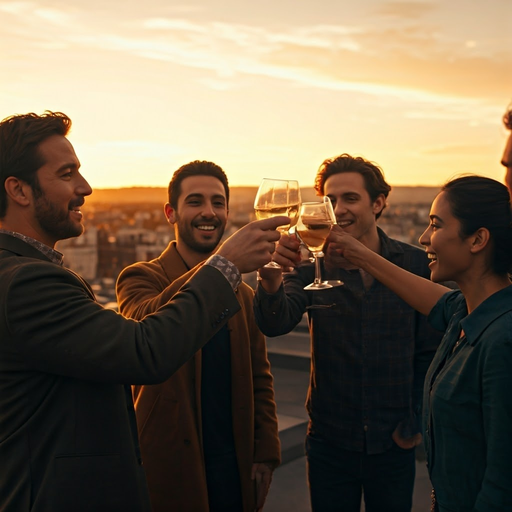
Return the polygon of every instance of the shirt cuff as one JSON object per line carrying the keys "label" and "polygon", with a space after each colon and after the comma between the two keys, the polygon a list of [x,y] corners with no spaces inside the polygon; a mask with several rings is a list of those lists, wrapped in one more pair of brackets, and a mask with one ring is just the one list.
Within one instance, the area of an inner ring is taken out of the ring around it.
{"label": "shirt cuff", "polygon": [[231,262],[222,256],[217,254],[215,254],[208,258],[205,263],[207,265],[213,266],[221,272],[228,281],[233,289],[236,290],[239,286],[241,282],[241,276],[239,271],[237,267]]}

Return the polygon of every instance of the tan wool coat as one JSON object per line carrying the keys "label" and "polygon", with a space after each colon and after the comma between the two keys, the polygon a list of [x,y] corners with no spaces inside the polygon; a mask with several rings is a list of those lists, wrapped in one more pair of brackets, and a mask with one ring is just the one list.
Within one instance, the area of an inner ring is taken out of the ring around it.
{"label": "tan wool coat", "polygon": [[[133,386],[133,392],[143,461],[148,483],[153,511],[208,512],[208,500],[202,446],[201,419],[201,350],[165,383],[157,385]],[[231,350],[233,431],[245,512],[252,512],[255,507],[255,487],[251,477],[252,463],[265,462],[277,467],[280,461],[280,447],[272,378],[264,337],[256,326],[252,310],[253,290],[243,282],[236,293],[242,309],[227,323],[230,334]],[[166,303],[202,265],[188,271],[176,248],[175,242],[171,242],[161,256],[149,262],[139,262],[125,269],[118,278],[117,291],[120,312],[125,316],[140,320]],[[186,318],[186,322],[203,322],[204,318]]]}

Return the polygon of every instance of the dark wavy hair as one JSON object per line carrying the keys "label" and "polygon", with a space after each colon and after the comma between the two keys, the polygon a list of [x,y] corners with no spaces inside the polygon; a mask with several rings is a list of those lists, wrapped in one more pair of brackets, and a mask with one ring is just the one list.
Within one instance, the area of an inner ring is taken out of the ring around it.
{"label": "dark wavy hair", "polygon": [[5,218],[7,207],[7,200],[5,184],[6,179],[12,176],[19,178],[31,186],[36,193],[41,191],[36,171],[45,164],[38,148],[43,141],[54,135],[67,136],[71,127],[71,119],[61,112],[46,111],[41,115],[30,113],[22,115],[14,115],[3,119],[0,123],[0,219]]}
{"label": "dark wavy hair", "polygon": [[[375,164],[361,157],[354,157],[345,153],[337,157],[324,160],[317,172],[314,187],[318,195],[323,196],[325,184],[328,178],[336,174],[353,172],[361,174],[364,180],[365,187],[373,203],[382,193],[386,199],[391,191],[391,186],[386,182],[381,168]],[[375,215],[379,218],[387,204],[385,203],[381,211]]]}
{"label": "dark wavy hair", "polygon": [[221,167],[212,162],[196,160],[182,166],[174,172],[168,187],[168,199],[169,203],[173,209],[177,209],[178,199],[181,193],[181,184],[184,179],[191,176],[211,176],[217,178],[223,184],[226,196],[226,206],[229,207],[229,187],[227,177]]}
{"label": "dark wavy hair", "polygon": [[452,180],[446,183],[441,190],[445,192],[453,215],[461,224],[461,235],[464,239],[483,227],[489,230],[493,244],[492,269],[496,274],[503,274],[511,271],[512,263],[512,215],[509,191],[506,186],[496,180],[479,176],[464,176]]}

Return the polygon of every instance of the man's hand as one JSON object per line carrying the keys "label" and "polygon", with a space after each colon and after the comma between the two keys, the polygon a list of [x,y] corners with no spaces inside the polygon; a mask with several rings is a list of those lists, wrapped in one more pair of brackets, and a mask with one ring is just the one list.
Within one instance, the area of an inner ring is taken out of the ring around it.
{"label": "man's hand", "polygon": [[262,511],[271,483],[273,473],[273,469],[268,463],[254,463],[252,467],[251,479],[255,481],[256,495],[256,507],[255,511],[258,512]]}
{"label": "man's hand", "polygon": [[276,247],[276,250],[273,256],[273,260],[280,265],[286,270],[291,270],[300,263],[301,257],[299,249],[301,244],[295,235],[282,234]]}
{"label": "man's hand", "polygon": [[266,292],[272,294],[276,293],[280,286],[282,281],[282,274],[283,268],[286,270],[292,270],[300,261],[301,256],[299,250],[300,244],[296,237],[285,234],[282,234],[272,258],[273,261],[281,265],[281,268],[269,268],[263,267],[259,269],[260,284],[264,288]]}
{"label": "man's hand", "polygon": [[334,225],[331,229],[324,252],[325,256],[324,262],[327,268],[343,268],[347,269],[362,268],[362,264],[365,259],[365,255],[371,250],[364,245],[337,225]]}
{"label": "man's hand", "polygon": [[418,445],[422,442],[422,436],[420,432],[411,437],[405,438],[401,436],[400,431],[400,425],[398,425],[392,434],[392,439],[400,448],[405,449],[409,449],[413,448]]}
{"label": "man's hand", "polygon": [[258,221],[254,221],[248,224],[237,231],[222,244],[216,253],[223,256],[237,267],[240,273],[246,273],[251,272],[261,267],[270,261],[275,250],[275,243],[280,239],[280,233],[275,229],[281,225],[285,225],[289,223],[290,219],[284,216],[279,216]]}

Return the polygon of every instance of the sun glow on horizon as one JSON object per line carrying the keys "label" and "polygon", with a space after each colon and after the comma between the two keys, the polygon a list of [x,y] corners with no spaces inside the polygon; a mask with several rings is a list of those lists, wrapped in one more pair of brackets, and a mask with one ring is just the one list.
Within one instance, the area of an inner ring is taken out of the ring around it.
{"label": "sun glow on horizon", "polygon": [[266,176],[298,179],[302,187],[310,186],[322,160],[345,152],[366,157],[381,166],[390,184],[436,186],[459,173],[476,173],[502,180],[504,170],[499,162],[507,136],[500,119],[512,95],[512,37],[509,30],[512,8],[510,0],[490,0],[485,3],[415,1],[407,2],[364,0],[348,7],[334,0],[297,4],[289,0],[277,3],[264,0],[248,7],[233,0],[199,0],[191,4],[170,5],[162,0],[113,2],[15,1],[0,1],[0,117],[32,111],[56,110],[65,112],[74,120],[70,139],[82,164],[82,171],[94,189],[139,186],[165,187],[175,169],[196,158],[214,161],[225,170],[232,186],[256,185]]}

